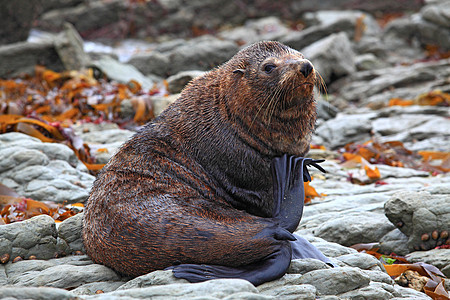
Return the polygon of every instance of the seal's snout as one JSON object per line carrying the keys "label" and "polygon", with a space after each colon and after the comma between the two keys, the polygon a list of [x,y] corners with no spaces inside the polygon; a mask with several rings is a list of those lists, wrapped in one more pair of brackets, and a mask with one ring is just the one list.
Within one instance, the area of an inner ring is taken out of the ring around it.
{"label": "seal's snout", "polygon": [[300,71],[306,79],[311,73],[312,73],[314,69],[312,64],[308,61],[306,60],[302,62],[300,67]]}
{"label": "seal's snout", "polygon": [[303,78],[308,78],[309,75],[313,72],[314,68],[311,62],[305,59],[295,59],[291,58],[285,61],[285,63],[290,66],[295,68],[298,71],[305,77]]}

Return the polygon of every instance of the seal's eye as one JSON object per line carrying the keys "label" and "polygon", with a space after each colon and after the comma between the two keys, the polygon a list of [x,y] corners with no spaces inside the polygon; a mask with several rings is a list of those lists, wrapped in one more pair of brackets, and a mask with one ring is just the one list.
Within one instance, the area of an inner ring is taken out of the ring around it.
{"label": "seal's eye", "polygon": [[264,66],[264,71],[268,74],[269,74],[277,67],[273,64],[268,64]]}

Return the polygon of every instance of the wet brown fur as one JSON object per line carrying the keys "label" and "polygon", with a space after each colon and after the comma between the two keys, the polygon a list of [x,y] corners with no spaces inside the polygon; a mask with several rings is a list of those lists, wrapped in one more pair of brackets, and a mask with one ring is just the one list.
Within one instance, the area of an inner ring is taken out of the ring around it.
{"label": "wet brown fur", "polygon": [[[83,238],[87,253],[95,262],[104,264],[124,274],[136,276],[179,263],[214,264],[230,266],[239,266],[260,260],[277,250],[285,242],[261,234],[263,229],[270,226],[273,206],[272,183],[270,164],[272,159],[285,153],[300,156],[306,155],[315,120],[315,106],[313,97],[314,71],[306,78],[298,71],[304,59],[300,53],[276,42],[260,42],[244,49],[223,65],[192,81],[183,91],[179,99],[125,143],[104,168],[94,184],[87,204],[83,222]],[[266,74],[263,68],[268,62],[278,65],[271,74]]]}

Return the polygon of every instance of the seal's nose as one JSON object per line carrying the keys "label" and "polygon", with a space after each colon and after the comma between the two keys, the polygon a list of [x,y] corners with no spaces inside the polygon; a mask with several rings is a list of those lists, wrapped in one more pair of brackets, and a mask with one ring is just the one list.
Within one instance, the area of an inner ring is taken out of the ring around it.
{"label": "seal's nose", "polygon": [[300,72],[303,74],[305,78],[307,78],[309,74],[313,71],[313,67],[311,63],[308,61],[303,61],[300,68]]}

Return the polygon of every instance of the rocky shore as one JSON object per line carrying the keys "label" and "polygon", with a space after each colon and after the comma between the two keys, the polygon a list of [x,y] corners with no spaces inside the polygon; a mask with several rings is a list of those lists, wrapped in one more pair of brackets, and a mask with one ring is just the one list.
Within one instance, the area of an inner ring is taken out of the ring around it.
{"label": "rocky shore", "polygon": [[[49,34],[32,41],[0,46],[0,77],[16,76],[23,72],[32,72],[35,63],[43,63],[55,69],[94,67],[113,80],[125,83],[135,78],[147,89],[166,79],[170,97],[153,96],[152,100],[155,115],[168,105],[190,79],[225,61],[247,44],[264,39],[276,39],[297,49],[313,62],[327,86],[327,93],[317,91],[319,119],[312,144],[325,146],[310,151],[309,157],[325,159],[326,174],[312,173],[314,178],[311,184],[321,196],[314,198],[306,205],[302,220],[296,232],[310,241],[340,267],[334,269],[315,259],[293,260],[285,277],[256,287],[243,280],[228,279],[192,284],[174,277],[171,271],[157,271],[134,279],[121,276],[105,266],[94,264],[84,253],[80,236],[82,212],[60,223],[45,215],[37,216],[25,221],[0,226],[0,299],[330,299],[432,299],[423,293],[399,285],[388,275],[382,263],[374,257],[348,247],[360,243],[378,243],[381,253],[403,255],[411,262],[424,262],[439,268],[446,276],[450,276],[450,249],[433,249],[449,243],[450,221],[450,177],[448,173],[436,174],[416,168],[396,167],[373,163],[378,169],[381,177],[371,182],[360,167],[341,164],[342,147],[351,142],[362,144],[370,140],[378,142],[402,142],[407,150],[450,152],[450,124],[449,99],[442,105],[422,105],[421,99],[431,92],[444,97],[450,93],[450,59],[430,50],[432,46],[444,53],[449,51],[450,21],[450,1],[428,1],[417,12],[392,20],[382,27],[377,23],[375,14],[369,10],[313,11],[300,15],[306,28],[296,31],[279,16],[253,18],[240,26],[238,20],[227,28],[221,28],[214,34],[187,39],[183,36],[144,44],[143,50],[133,54],[122,44],[117,47],[93,48],[96,53],[83,50],[83,42],[74,27],[69,25],[58,35]],[[0,182],[24,196],[35,200],[71,203],[84,201],[95,178],[69,147],[62,144],[46,143],[22,133],[11,132],[0,135]],[[88,144],[99,162],[106,162],[118,147],[132,135],[133,131],[121,129],[115,124],[77,124],[73,130]],[[58,23],[56,15],[48,13],[42,20],[49,28]],[[412,106],[389,106],[391,99],[410,99]],[[116,1],[111,1],[106,5],[121,5]],[[441,160],[429,163],[446,165]],[[450,284],[446,279],[447,291]]]}

